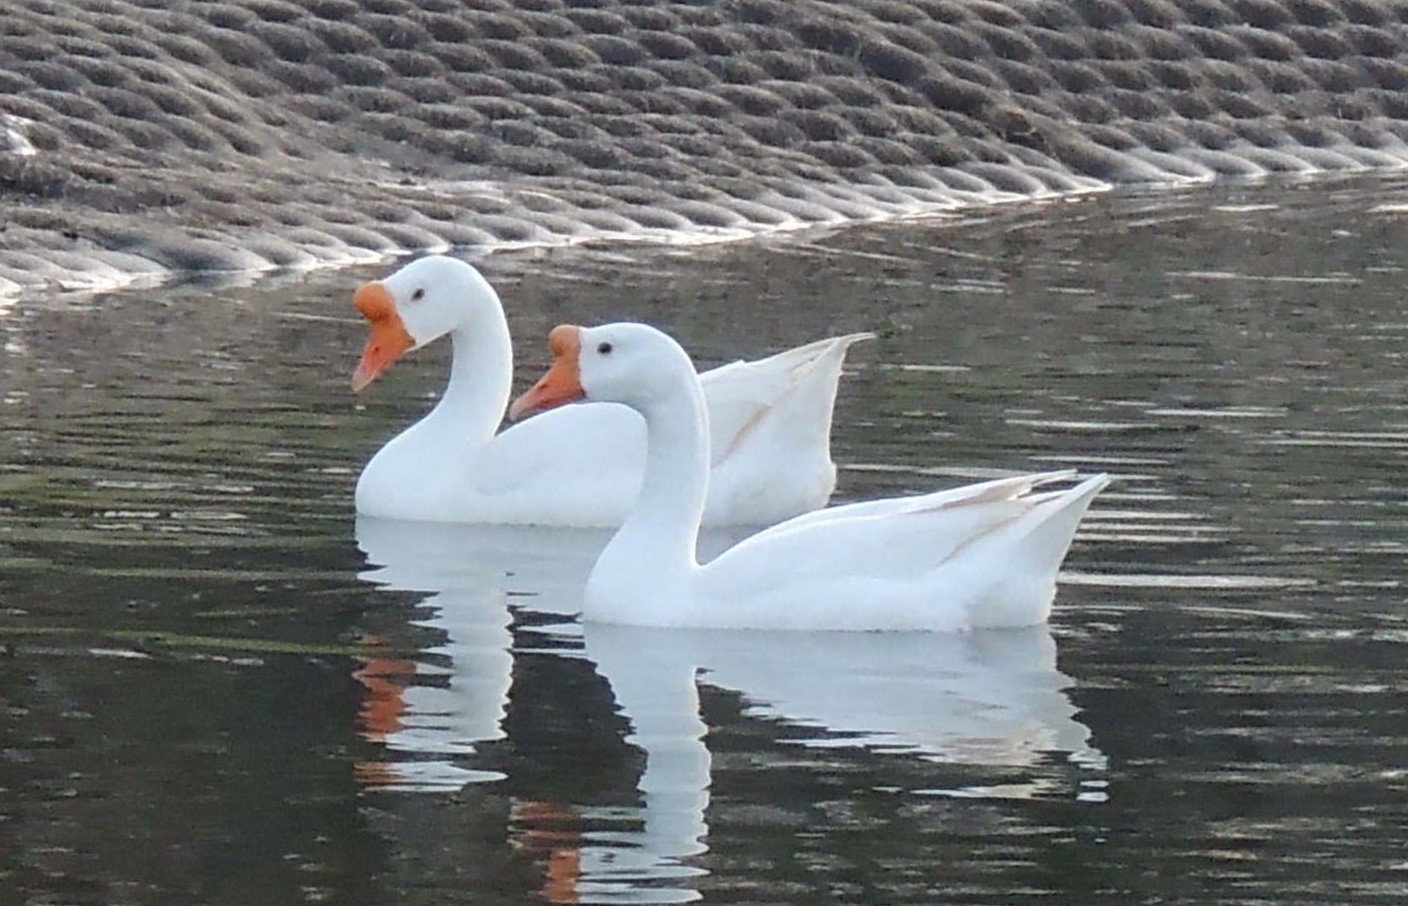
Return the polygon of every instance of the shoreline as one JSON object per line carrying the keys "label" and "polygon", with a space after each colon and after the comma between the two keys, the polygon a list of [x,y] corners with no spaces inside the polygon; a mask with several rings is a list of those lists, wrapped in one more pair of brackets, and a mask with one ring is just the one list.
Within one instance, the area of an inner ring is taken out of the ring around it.
{"label": "shoreline", "polygon": [[1268,0],[1258,21],[1243,21],[1218,3],[1114,1],[1088,6],[891,1],[854,7],[801,0],[573,7],[551,0],[530,4],[234,0],[155,10],[126,0],[17,1],[0,31],[0,171],[0,299],[53,291],[91,291],[198,274],[299,270],[365,264],[426,250],[466,252],[604,242],[715,242],[810,228],[968,212],[986,205],[1067,197],[1125,187],[1179,186],[1289,174],[1342,174],[1408,168],[1407,37],[1391,4],[1361,0],[1342,9]]}

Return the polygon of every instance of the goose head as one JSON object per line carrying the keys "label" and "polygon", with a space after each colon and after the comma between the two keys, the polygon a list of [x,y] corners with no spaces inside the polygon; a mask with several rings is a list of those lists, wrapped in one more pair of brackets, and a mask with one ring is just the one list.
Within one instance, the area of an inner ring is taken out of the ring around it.
{"label": "goose head", "polygon": [[619,323],[590,328],[561,324],[549,333],[549,345],[554,360],[547,373],[528,391],[515,400],[508,413],[512,420],[569,402],[582,401],[622,403],[644,413],[675,398],[694,375],[694,367],[686,352],[669,336],[645,324]]}
{"label": "goose head", "polygon": [[503,311],[498,296],[479,272],[467,262],[446,256],[432,255],[415,260],[383,280],[366,283],[354,293],[354,304],[372,328],[352,381],[353,390],[359,391],[379,376],[406,352],[422,347],[455,329],[471,325],[485,315]]}

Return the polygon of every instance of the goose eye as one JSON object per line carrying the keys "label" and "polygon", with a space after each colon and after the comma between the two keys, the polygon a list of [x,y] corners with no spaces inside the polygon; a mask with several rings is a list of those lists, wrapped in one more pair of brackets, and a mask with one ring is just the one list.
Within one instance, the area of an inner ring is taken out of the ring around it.
{"label": "goose eye", "polygon": [[613,347],[610,342],[601,342],[597,348],[598,353],[602,355],[606,355],[612,352]]}
{"label": "goose eye", "polygon": [[422,287],[414,290],[411,297],[413,301],[419,301],[425,296],[425,289]]}

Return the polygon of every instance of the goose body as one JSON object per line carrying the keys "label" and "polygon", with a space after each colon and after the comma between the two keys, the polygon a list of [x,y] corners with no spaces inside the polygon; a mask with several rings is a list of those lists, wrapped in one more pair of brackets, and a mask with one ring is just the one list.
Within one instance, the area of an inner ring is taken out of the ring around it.
{"label": "goose body", "polygon": [[574,399],[625,404],[641,414],[647,435],[644,477],[637,505],[599,557],[586,584],[583,618],[612,623],[686,627],[810,630],[958,630],[1028,626],[1046,622],[1054,595],[1056,575],[1084,511],[1109,478],[1097,474],[1064,491],[1039,491],[1040,486],[1075,477],[1072,471],[1016,476],[926,495],[860,503],[808,513],[750,536],[702,567],[696,560],[695,545],[708,491],[709,428],[703,394],[687,354],[668,336],[643,324],[613,324],[595,328],[558,327],[550,337],[556,360],[546,376],[513,405],[514,416]]}
{"label": "goose body", "polygon": [[[567,407],[497,433],[510,395],[513,362],[510,336],[501,303],[493,288],[470,264],[444,256],[428,256],[358,290],[356,303],[373,328],[352,384],[360,391],[403,353],[449,334],[454,348],[449,383],[434,409],[379,450],[366,465],[356,485],[356,509],[363,515],[406,520],[613,527],[624,521],[639,490],[645,458],[645,426],[638,415],[625,406]],[[870,334],[856,334],[816,342],[757,361],[729,364],[700,375],[709,416],[718,427],[709,454],[712,483],[703,518],[705,525],[767,525],[824,505],[835,485],[835,467],[829,455],[829,437],[838,379],[848,346]]]}

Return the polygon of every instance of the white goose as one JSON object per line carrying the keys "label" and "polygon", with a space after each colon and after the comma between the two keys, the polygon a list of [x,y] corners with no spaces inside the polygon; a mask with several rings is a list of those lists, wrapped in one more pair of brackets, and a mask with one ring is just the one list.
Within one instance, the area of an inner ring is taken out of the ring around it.
{"label": "white goose", "polygon": [[[638,491],[645,457],[645,431],[640,419],[626,407],[572,407],[495,434],[508,403],[512,378],[512,348],[502,304],[492,287],[470,264],[441,255],[414,260],[383,281],[369,283],[358,289],[353,300],[372,328],[352,384],[360,391],[403,354],[449,333],[454,347],[450,378],[442,397],[430,413],[387,443],[366,465],[356,485],[357,512],[386,518],[434,521],[617,527],[627,516]],[[826,504],[835,483],[835,467],[829,455],[829,436],[840,368],[849,345],[871,334],[855,334],[812,343],[756,362],[735,362],[700,376],[715,436],[709,455],[711,486],[703,517],[706,525],[767,525]]]}
{"label": "white goose", "polygon": [[1109,482],[1106,475],[1095,475],[1067,491],[1030,494],[1036,486],[1075,475],[1069,471],[1007,478],[922,496],[874,501],[812,512],[750,536],[702,567],[694,551],[709,482],[709,431],[702,391],[687,353],[665,333],[641,324],[613,324],[589,329],[562,324],[549,335],[555,361],[546,375],[512,405],[511,418],[573,400],[623,403],[643,415],[648,438],[644,481],[635,508],[597,560],[586,586],[583,615],[586,620],[642,625],[801,630],[960,630],[1041,624],[1049,616],[1057,571],[1089,502]]}

